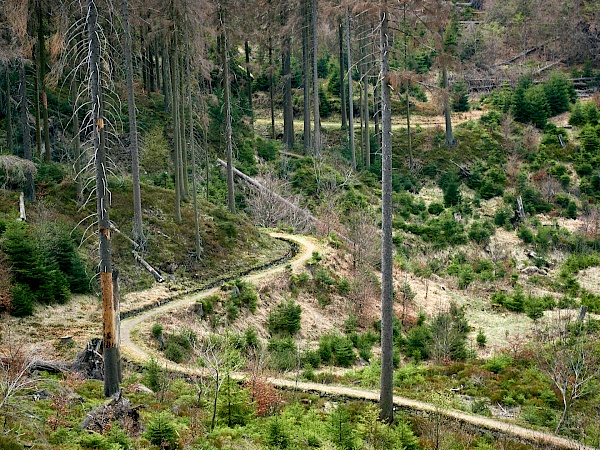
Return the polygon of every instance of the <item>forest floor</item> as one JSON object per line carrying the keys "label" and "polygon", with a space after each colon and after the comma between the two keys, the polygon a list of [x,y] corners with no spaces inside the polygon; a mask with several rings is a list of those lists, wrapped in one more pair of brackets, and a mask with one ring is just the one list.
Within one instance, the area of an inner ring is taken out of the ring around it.
{"label": "forest floor", "polygon": [[[124,319],[121,324],[121,347],[123,356],[132,362],[143,363],[153,357],[167,370],[175,372],[198,375],[206,375],[197,367],[174,363],[163,358],[144,343],[145,339],[141,336],[147,336],[152,319],[188,307],[201,298],[215,294],[218,287],[196,294],[180,298],[152,309],[130,318]],[[509,422],[481,416],[477,416],[453,409],[444,408],[434,404],[398,396],[394,396],[394,404],[401,409],[437,414],[452,420],[470,424],[480,429],[490,431],[538,445],[544,445],[552,448],[592,450],[592,448],[571,440],[559,437],[550,433],[528,429]],[[378,391],[343,386],[304,382],[287,378],[273,377],[266,377],[267,381],[282,389],[314,393],[321,396],[358,399],[376,402],[380,399]],[[297,270],[305,265],[319,247],[314,239],[305,236],[278,234],[273,235],[293,240],[301,245],[301,250],[290,263],[292,270]],[[278,265],[250,275],[244,279],[251,282],[266,281],[285,269],[284,265]],[[247,378],[246,374],[239,373],[234,376],[240,379]]]}

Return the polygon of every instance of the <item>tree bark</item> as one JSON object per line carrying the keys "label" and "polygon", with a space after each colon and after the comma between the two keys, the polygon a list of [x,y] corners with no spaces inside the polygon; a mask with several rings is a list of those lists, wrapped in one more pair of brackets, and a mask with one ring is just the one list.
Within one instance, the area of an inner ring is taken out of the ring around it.
{"label": "tree bark", "polygon": [[271,139],[275,139],[276,136],[275,131],[275,124],[274,101],[274,80],[273,55],[272,38],[269,34],[268,43],[269,65],[269,101],[270,109],[271,127],[271,131],[270,135]]}
{"label": "tree bark", "polygon": [[311,144],[310,104],[310,59],[309,40],[310,12],[308,0],[302,0],[302,5],[303,9],[302,16],[303,23],[302,30],[302,44],[303,66],[303,98],[304,102],[303,117],[303,151],[305,155],[309,155]]}
{"label": "tree bark", "polygon": [[320,156],[321,152],[320,119],[318,87],[318,72],[317,68],[318,54],[318,34],[317,26],[318,22],[317,17],[317,4],[318,0],[312,0],[312,15],[311,19],[312,25],[312,35],[313,57],[313,115],[314,127],[313,150],[314,156]]}
{"label": "tree bark", "polygon": [[347,75],[348,85],[348,108],[349,116],[348,120],[349,126],[349,141],[352,163],[352,167],[355,171],[357,166],[356,163],[355,141],[354,124],[354,114],[353,91],[352,69],[351,58],[350,22],[350,16],[348,7],[346,7],[345,20],[346,42],[347,61],[348,67]]}
{"label": "tree bark", "polygon": [[393,269],[392,246],[392,140],[391,117],[391,98],[388,78],[390,55],[390,38],[388,32],[388,17],[386,12],[381,12],[380,40],[381,58],[380,78],[381,83],[382,129],[382,263],[381,348],[380,418],[389,423],[393,422],[393,299]]}
{"label": "tree bark", "polygon": [[6,114],[6,132],[7,146],[10,154],[14,154],[13,136],[12,115],[12,103],[10,81],[10,64],[7,63],[5,73],[5,96],[6,104],[5,102]]}
{"label": "tree bark", "polygon": [[453,132],[451,118],[451,111],[449,86],[448,75],[447,67],[445,62],[442,62],[442,86],[444,90],[444,98],[443,105],[445,120],[445,129],[446,133],[445,144],[446,146],[451,148],[456,145],[456,141],[453,135]]}
{"label": "tree bark", "polygon": [[45,151],[44,156],[45,162],[50,162],[51,158],[51,152],[49,132],[48,113],[48,107],[45,81],[46,61],[45,38],[45,30],[43,17],[43,13],[41,5],[41,0],[37,0],[38,29],[38,60],[39,66],[38,70],[40,91],[42,99],[42,113]]}
{"label": "tree bark", "polygon": [[[230,213],[234,215],[236,211],[235,204],[234,184],[233,171],[233,153],[232,130],[231,103],[231,97],[230,72],[229,64],[230,66],[227,35],[224,29],[222,32],[224,52],[224,65],[223,72],[225,92],[224,98],[226,114],[226,121],[225,125],[226,137],[226,157],[227,161],[226,176],[227,174],[228,208]],[[223,15],[221,10],[220,13],[221,24],[223,27]]]}
{"label": "tree bark", "polygon": [[339,68],[340,88],[341,110],[341,127],[346,129],[347,125],[347,115],[346,92],[344,80],[345,71],[345,67],[344,40],[344,27],[341,19],[338,25],[339,60]]}
{"label": "tree bark", "polygon": [[40,77],[39,72],[40,68],[39,59],[39,53],[36,49],[35,78],[35,103],[34,101],[35,109],[35,131],[36,147],[37,155],[41,158],[43,158],[42,149],[42,130],[41,119],[40,96]]}
{"label": "tree bark", "polygon": [[97,24],[98,12],[95,0],[87,0],[87,25],[89,44],[89,64],[93,128],[93,146],[95,154],[96,192],[97,216],[99,239],[99,265],[102,299],[103,337],[104,383],[104,395],[109,397],[119,393],[119,369],[118,338],[115,328],[115,309],[113,293],[112,270],[112,261],[110,241],[109,193],[108,189],[106,164],[102,91],[99,30]]}
{"label": "tree bark", "polygon": [[[27,110],[27,93],[25,71],[25,63],[21,60],[20,69],[20,98],[21,122],[23,141],[22,139],[24,154],[24,158],[30,161],[34,160],[33,159],[31,144],[30,131]],[[32,202],[35,198],[35,187],[33,174],[27,170],[26,174],[25,197],[28,202]]]}
{"label": "tree bark", "polygon": [[133,203],[133,238],[138,244],[143,245],[144,240],[140,182],[139,163],[139,152],[135,98],[133,74],[133,69],[131,49],[131,40],[129,18],[129,11],[128,0],[122,0],[123,29],[124,37],[123,45],[126,74],[127,95],[130,135],[130,148],[132,163],[131,169],[132,173]]}
{"label": "tree bark", "polygon": [[362,109],[363,113],[364,129],[363,139],[365,156],[365,166],[367,170],[370,169],[371,164],[371,160],[369,122],[369,115],[368,74],[369,70],[368,63],[368,53],[367,46],[368,40],[365,26],[364,34],[362,45],[362,57],[363,61],[362,65],[363,69],[362,87],[363,91],[362,97],[363,101]]}
{"label": "tree bark", "polygon": [[177,97],[178,89],[178,84],[176,77],[177,67],[176,54],[170,54],[169,59],[170,73],[168,85],[171,93],[169,97],[171,97],[170,108],[173,119],[174,143],[174,174],[175,178],[174,182],[175,194],[175,220],[178,224],[182,222],[181,211],[181,173],[180,169],[181,163],[181,154],[180,145],[181,145],[179,121],[179,109],[178,105],[179,101]]}
{"label": "tree bark", "polygon": [[[293,119],[294,121],[292,91],[291,68],[291,39],[288,33],[283,37],[282,54],[282,67],[283,89],[283,112],[284,126],[283,141],[286,145],[287,150],[291,150],[295,144],[294,126]],[[288,1],[285,0],[282,5],[282,11],[281,18],[282,26],[285,26],[288,19]]]}
{"label": "tree bark", "polygon": [[181,54],[178,60],[179,84],[179,98],[180,108],[179,112],[180,122],[180,136],[181,144],[180,148],[181,152],[181,164],[180,169],[182,200],[187,201],[189,193],[188,166],[188,155],[186,139],[185,126],[186,122],[185,115],[185,106],[184,91],[185,79],[184,75],[185,71],[184,64],[184,58]]}
{"label": "tree bark", "polygon": [[244,46],[245,51],[246,87],[246,92],[248,104],[248,109],[250,120],[251,125],[251,129],[254,130],[254,116],[253,112],[252,91],[252,78],[250,68],[250,52],[249,41],[245,39]]}

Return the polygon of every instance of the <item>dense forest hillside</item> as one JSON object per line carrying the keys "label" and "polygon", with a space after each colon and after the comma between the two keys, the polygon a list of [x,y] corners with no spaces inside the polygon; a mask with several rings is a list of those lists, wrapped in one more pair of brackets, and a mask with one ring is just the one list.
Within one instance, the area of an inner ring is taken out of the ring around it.
{"label": "dense forest hillside", "polygon": [[[354,1],[270,0],[67,2],[0,0],[0,367],[0,449],[306,449],[499,449],[600,447],[600,207],[600,4],[591,0]],[[322,390],[319,385],[352,387],[352,394]],[[521,426],[542,432],[530,436]]]}

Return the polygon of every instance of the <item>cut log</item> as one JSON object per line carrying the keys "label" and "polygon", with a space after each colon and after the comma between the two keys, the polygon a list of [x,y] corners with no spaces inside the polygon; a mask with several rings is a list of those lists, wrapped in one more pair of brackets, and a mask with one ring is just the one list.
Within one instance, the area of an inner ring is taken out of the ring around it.
{"label": "cut log", "polygon": [[518,214],[522,223],[525,224],[526,222],[526,214],[523,205],[522,198],[520,195],[517,199],[518,209]]}
{"label": "cut log", "polygon": [[495,67],[500,66],[507,65],[519,59],[532,53],[550,43],[557,40],[557,38],[555,38],[550,40],[536,46],[532,48],[526,50],[507,60],[495,65]]}
{"label": "cut log", "polygon": [[157,282],[161,283],[165,281],[159,273],[158,271],[157,271],[141,257],[137,251],[133,250],[132,253],[134,257],[134,259],[142,265],[147,271],[151,273]]}

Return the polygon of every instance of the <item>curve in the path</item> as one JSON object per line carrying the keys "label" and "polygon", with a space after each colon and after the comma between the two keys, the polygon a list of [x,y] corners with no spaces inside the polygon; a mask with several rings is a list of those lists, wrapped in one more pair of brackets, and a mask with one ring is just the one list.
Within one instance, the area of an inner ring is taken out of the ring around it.
{"label": "curve in the path", "polygon": [[[394,395],[394,404],[401,408],[430,413],[435,413],[470,424],[478,428],[497,432],[536,444],[548,445],[554,448],[574,450],[594,450],[594,448],[552,434],[534,430],[498,420],[469,414],[458,410],[442,409],[433,404]],[[143,363],[153,356],[169,371],[199,375],[203,375],[199,369],[174,363],[156,355],[147,347],[132,337],[136,331],[137,327],[153,318],[179,308],[191,305],[199,299],[214,294],[220,287],[216,287],[211,289],[180,298],[121,321],[121,351],[124,357],[133,362]],[[295,381],[281,378],[269,377],[268,381],[279,388],[332,396],[379,402],[379,392],[342,386]],[[304,265],[312,256],[317,247],[312,239],[302,236],[273,233],[271,236],[292,240],[300,244],[301,248],[297,255],[290,263],[295,268]],[[285,266],[281,265],[246,276],[247,281],[258,281],[283,270]],[[235,378],[243,378],[244,374],[236,374]]]}

